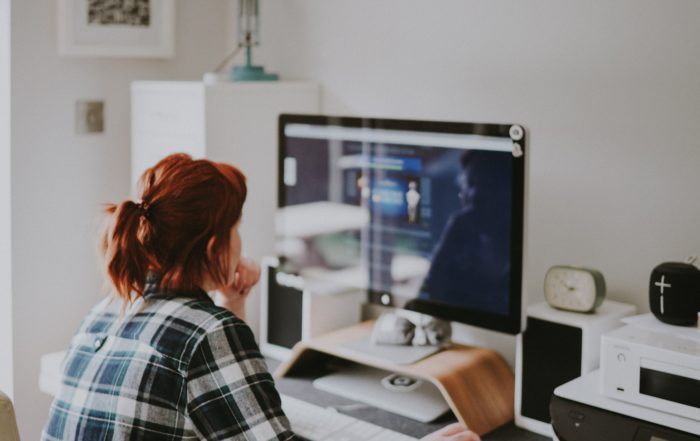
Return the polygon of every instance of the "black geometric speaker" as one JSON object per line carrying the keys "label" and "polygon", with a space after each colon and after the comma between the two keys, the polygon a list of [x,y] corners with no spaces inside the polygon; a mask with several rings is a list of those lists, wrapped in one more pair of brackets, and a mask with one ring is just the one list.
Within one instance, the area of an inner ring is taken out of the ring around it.
{"label": "black geometric speaker", "polygon": [[672,325],[691,326],[696,324],[700,310],[700,270],[691,263],[671,262],[665,262],[655,267],[651,274],[649,285],[649,299],[651,312],[661,321]]}

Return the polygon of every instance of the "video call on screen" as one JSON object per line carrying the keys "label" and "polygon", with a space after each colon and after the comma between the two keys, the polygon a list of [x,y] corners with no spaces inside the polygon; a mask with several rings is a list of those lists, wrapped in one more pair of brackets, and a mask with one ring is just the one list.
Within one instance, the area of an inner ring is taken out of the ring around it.
{"label": "video call on screen", "polygon": [[[330,273],[358,268],[358,281],[374,291],[388,292],[405,302],[417,298],[447,305],[500,314],[508,314],[511,238],[512,153],[503,151],[360,142],[351,140],[336,140],[289,137],[286,142],[284,174],[294,178],[285,180],[283,191],[284,206],[302,208],[322,201],[367,211],[367,222],[354,228],[303,239],[303,251],[295,258],[303,265],[315,265]],[[328,222],[332,222],[332,211],[328,211]]]}

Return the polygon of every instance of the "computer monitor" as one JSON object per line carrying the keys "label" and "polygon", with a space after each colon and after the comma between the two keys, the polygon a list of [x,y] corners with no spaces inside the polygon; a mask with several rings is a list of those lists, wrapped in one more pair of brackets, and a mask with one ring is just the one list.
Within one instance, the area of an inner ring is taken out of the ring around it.
{"label": "computer monitor", "polygon": [[512,334],[520,333],[523,236],[525,133],[520,125],[361,118],[284,114],[279,119],[279,195],[277,219],[277,253],[314,285],[332,291],[347,289],[366,289],[370,302],[414,310],[436,317]]}

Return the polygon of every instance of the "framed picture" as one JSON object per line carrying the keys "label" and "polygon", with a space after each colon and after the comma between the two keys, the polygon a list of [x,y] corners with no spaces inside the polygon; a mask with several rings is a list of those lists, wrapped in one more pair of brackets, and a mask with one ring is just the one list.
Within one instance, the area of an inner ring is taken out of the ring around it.
{"label": "framed picture", "polygon": [[175,0],[58,0],[58,10],[59,54],[67,56],[158,58],[168,58],[174,55],[174,42]]}

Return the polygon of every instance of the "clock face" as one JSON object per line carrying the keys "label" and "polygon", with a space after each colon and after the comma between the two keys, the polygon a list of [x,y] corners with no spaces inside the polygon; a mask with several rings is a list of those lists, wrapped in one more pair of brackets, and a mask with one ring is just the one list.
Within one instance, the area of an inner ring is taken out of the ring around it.
{"label": "clock face", "polygon": [[557,308],[580,312],[585,312],[592,311],[597,305],[598,296],[602,294],[599,291],[599,284],[596,283],[596,276],[593,271],[581,268],[567,267],[560,266],[550,268],[545,277],[544,290],[545,298],[549,304]]}

